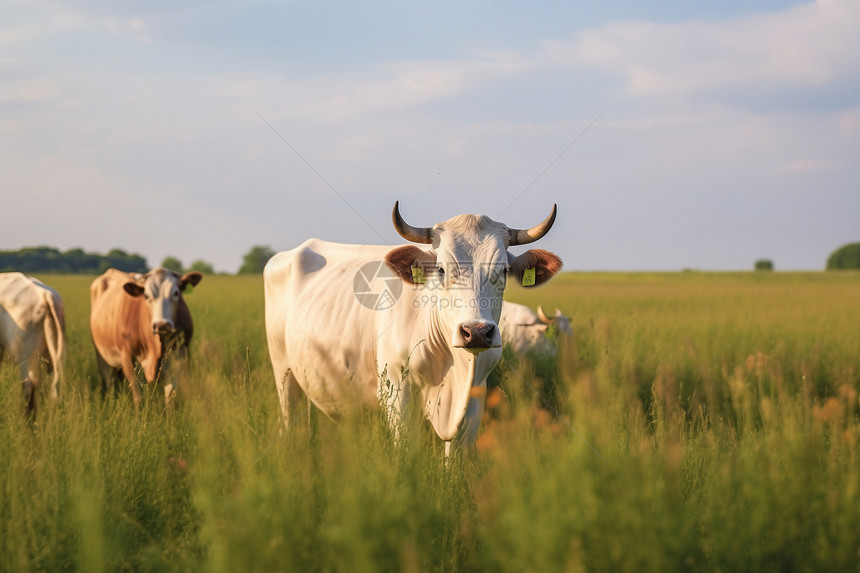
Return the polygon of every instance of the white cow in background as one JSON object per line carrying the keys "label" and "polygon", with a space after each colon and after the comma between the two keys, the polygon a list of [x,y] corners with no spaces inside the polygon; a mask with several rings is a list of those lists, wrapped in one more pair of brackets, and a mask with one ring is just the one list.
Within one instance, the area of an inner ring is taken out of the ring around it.
{"label": "white cow in background", "polygon": [[[339,244],[311,239],[294,249],[277,254],[267,264],[264,271],[266,327],[269,351],[286,428],[290,427],[303,393],[329,417],[336,420],[359,407],[384,407],[396,436],[404,408],[414,390],[425,415],[448,450],[456,436],[468,447],[474,443],[484,407],[486,379],[501,357],[501,338],[498,326],[506,280],[514,280],[532,287],[546,282],[561,269],[562,261],[554,254],[537,248],[515,256],[507,248],[537,241],[549,231],[556,217],[556,207],[541,224],[526,230],[512,229],[485,216],[461,215],[431,227],[412,227],[403,220],[396,202],[392,216],[395,229],[406,239],[419,244],[394,247]],[[377,298],[363,281],[381,277],[387,289]]]}
{"label": "white cow in background", "polygon": [[0,356],[5,352],[18,365],[26,402],[31,411],[35,409],[36,392],[41,378],[40,360],[44,358],[54,375],[50,395],[53,402],[58,399],[60,383],[63,377],[63,366],[65,357],[64,312],[62,300],[57,292],[40,281],[20,273],[0,273]]}
{"label": "white cow in background", "polygon": [[547,338],[547,332],[550,326],[567,335],[572,335],[570,319],[557,308],[552,318],[546,315],[540,305],[535,313],[528,307],[521,304],[505,301],[503,305],[499,324],[503,343],[510,346],[515,353],[524,355],[530,352],[538,352],[542,354],[554,355],[557,351],[557,346]]}

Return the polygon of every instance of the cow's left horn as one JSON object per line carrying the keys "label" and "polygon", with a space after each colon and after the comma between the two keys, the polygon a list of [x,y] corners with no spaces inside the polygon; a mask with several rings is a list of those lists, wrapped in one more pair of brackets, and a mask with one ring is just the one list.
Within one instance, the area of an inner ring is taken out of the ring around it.
{"label": "cow's left horn", "polygon": [[546,324],[551,324],[553,321],[553,319],[547,316],[540,305],[539,305],[537,309],[537,315],[540,321]]}
{"label": "cow's left horn", "polygon": [[551,228],[555,220],[558,206],[554,204],[550,215],[541,223],[527,230],[511,229],[509,227],[508,232],[510,237],[509,242],[510,246],[527,244],[536,241],[544,236]]}
{"label": "cow's left horn", "polygon": [[404,221],[399,211],[399,201],[396,201],[393,209],[392,218],[394,226],[398,233],[404,238],[413,242],[427,244],[431,244],[431,235],[432,229],[429,227],[413,227]]}

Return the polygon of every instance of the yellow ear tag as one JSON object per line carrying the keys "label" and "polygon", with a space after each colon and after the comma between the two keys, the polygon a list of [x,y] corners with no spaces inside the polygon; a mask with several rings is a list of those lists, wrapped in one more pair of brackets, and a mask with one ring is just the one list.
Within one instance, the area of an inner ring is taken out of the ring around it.
{"label": "yellow ear tag", "polygon": [[535,268],[531,268],[529,269],[525,269],[523,275],[522,282],[522,286],[531,286],[535,285],[536,280],[535,279]]}
{"label": "yellow ear tag", "polygon": [[422,268],[420,267],[412,266],[411,269],[412,275],[412,279],[415,284],[426,284],[427,280]]}
{"label": "yellow ear tag", "polygon": [[186,296],[192,294],[194,290],[194,286],[189,283],[182,292],[184,296]]}

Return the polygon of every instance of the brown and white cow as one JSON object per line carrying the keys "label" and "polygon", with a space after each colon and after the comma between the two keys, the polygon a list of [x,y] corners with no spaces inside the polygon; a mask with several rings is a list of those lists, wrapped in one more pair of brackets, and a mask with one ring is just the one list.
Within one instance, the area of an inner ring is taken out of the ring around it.
{"label": "brown and white cow", "polygon": [[65,357],[64,314],[63,302],[59,294],[53,289],[36,279],[17,272],[0,274],[0,358],[5,351],[18,366],[26,403],[31,412],[35,409],[36,391],[40,381],[40,362],[43,358],[53,373],[53,378],[50,397],[55,402],[59,397],[59,386],[63,377],[63,365]]}
{"label": "brown and white cow", "polygon": [[[144,274],[123,272],[116,269],[109,269],[91,284],[91,307],[90,326],[105,390],[116,383],[122,373],[130,387],[135,405],[139,405],[141,397],[136,380],[134,362],[139,364],[148,383],[155,381],[166,355],[175,351],[177,358],[187,358],[187,349],[193,333],[193,325],[190,312],[183,297],[186,286],[196,286],[204,276],[198,272],[190,272],[183,275],[163,268],[156,268]],[[175,390],[175,380],[164,384],[165,400],[169,401]]]}

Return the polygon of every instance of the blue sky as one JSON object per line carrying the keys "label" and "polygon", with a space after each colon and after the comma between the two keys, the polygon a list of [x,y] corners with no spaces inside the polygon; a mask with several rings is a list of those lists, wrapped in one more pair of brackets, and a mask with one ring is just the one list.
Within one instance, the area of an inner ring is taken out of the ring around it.
{"label": "blue sky", "polygon": [[464,212],[482,213],[519,228],[537,223],[558,203],[557,225],[540,245],[560,254],[567,270],[750,270],[756,258],[771,258],[778,269],[821,269],[831,250],[860,238],[860,36],[860,1],[848,0],[733,2],[435,2],[158,2],[136,3],[15,1],[0,4],[0,192],[7,207],[0,212],[0,250],[42,244],[104,252],[115,247],[142,254],[155,266],[167,255],[212,261],[218,270],[234,272],[252,244],[288,250],[310,236],[355,243],[400,243],[389,221],[395,199],[411,223],[426,226]]}

